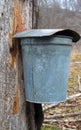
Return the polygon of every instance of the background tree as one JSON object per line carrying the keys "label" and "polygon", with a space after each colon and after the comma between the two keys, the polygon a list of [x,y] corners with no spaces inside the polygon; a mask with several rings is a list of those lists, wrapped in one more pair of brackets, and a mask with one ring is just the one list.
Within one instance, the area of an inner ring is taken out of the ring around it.
{"label": "background tree", "polygon": [[[80,4],[81,4],[80,0],[73,0],[75,1],[71,0],[47,0],[47,2],[44,0],[40,1],[42,0],[38,0],[39,2],[38,1],[39,11],[38,26],[38,28],[69,28],[74,30],[78,32],[79,33],[81,33],[81,21],[80,23],[81,19],[80,21],[81,17],[81,8]],[[81,51],[80,46],[80,45],[81,44],[77,44],[78,53],[79,52]],[[81,41],[80,39],[79,43],[81,42]]]}

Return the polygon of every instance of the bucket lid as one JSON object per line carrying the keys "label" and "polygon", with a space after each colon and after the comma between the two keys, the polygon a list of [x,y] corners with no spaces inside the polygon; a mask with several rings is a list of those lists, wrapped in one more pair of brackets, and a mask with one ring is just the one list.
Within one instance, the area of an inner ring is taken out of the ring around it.
{"label": "bucket lid", "polygon": [[55,35],[53,36],[57,35],[66,36],[72,37],[73,41],[73,42],[77,42],[80,38],[80,35],[76,32],[70,29],[30,29],[32,30],[27,30],[16,34],[15,33],[14,38],[24,38],[28,37],[26,38],[33,37],[45,37]]}

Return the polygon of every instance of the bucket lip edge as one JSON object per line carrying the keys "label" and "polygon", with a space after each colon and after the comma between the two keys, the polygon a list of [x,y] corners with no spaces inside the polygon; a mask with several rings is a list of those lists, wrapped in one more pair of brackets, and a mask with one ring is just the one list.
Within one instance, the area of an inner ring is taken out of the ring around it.
{"label": "bucket lip edge", "polygon": [[73,37],[64,35],[54,35],[54,37],[63,38],[72,39],[73,41]]}
{"label": "bucket lip edge", "polygon": [[[31,38],[22,38],[21,41],[21,46],[28,45],[67,45],[71,46],[72,44],[72,42],[73,38],[69,36],[68,36],[55,35],[55,37],[50,37],[54,39],[47,41],[49,40],[45,41],[42,39],[42,41],[40,40],[39,44],[37,41],[36,43],[36,39],[34,38],[30,39]],[[70,42],[67,41],[67,43],[65,42],[66,43],[63,42],[64,38],[70,40]],[[61,38],[63,40],[60,42]],[[57,38],[55,41],[54,38]],[[39,42],[39,38],[37,38],[38,40]],[[57,41],[59,40],[59,42]],[[35,42],[34,40],[35,39]],[[43,41],[44,41],[44,42],[43,43]],[[60,38],[60,39],[59,39],[59,38]]]}

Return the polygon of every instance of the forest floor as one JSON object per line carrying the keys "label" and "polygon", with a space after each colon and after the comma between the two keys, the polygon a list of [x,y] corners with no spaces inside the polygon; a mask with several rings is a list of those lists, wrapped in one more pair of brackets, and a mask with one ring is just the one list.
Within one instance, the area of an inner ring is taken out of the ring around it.
{"label": "forest floor", "polygon": [[[47,104],[43,106],[44,110],[44,117],[45,115],[44,124],[45,126],[49,126],[45,129],[45,128],[42,129],[47,130],[81,130],[81,54],[71,54],[71,60],[70,69],[68,85],[67,96],[68,97],[70,98],[65,101],[65,102],[57,104],[58,105],[49,105]],[[50,126],[53,128],[48,128]]]}

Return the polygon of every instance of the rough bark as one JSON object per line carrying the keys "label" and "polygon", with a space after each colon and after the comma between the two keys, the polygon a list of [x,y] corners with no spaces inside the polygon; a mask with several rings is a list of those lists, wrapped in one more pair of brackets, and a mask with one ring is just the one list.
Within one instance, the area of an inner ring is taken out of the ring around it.
{"label": "rough bark", "polygon": [[[32,1],[30,0],[0,0],[0,121],[1,125],[0,126],[0,130],[36,130],[35,127],[35,120],[34,116],[35,114],[34,109],[34,105],[29,103],[26,103],[25,98],[23,81],[22,64],[21,53],[19,43],[19,41],[16,41],[12,38],[15,33],[23,31],[23,30],[32,28]],[[29,123],[29,122],[29,117],[31,121],[31,123]],[[31,119],[30,117],[31,115]]]}
{"label": "rough bark", "polygon": [[32,27],[33,29],[38,28],[38,24],[39,16],[39,11],[38,0],[33,0],[33,8],[32,19],[33,23],[32,24],[33,26]]}

